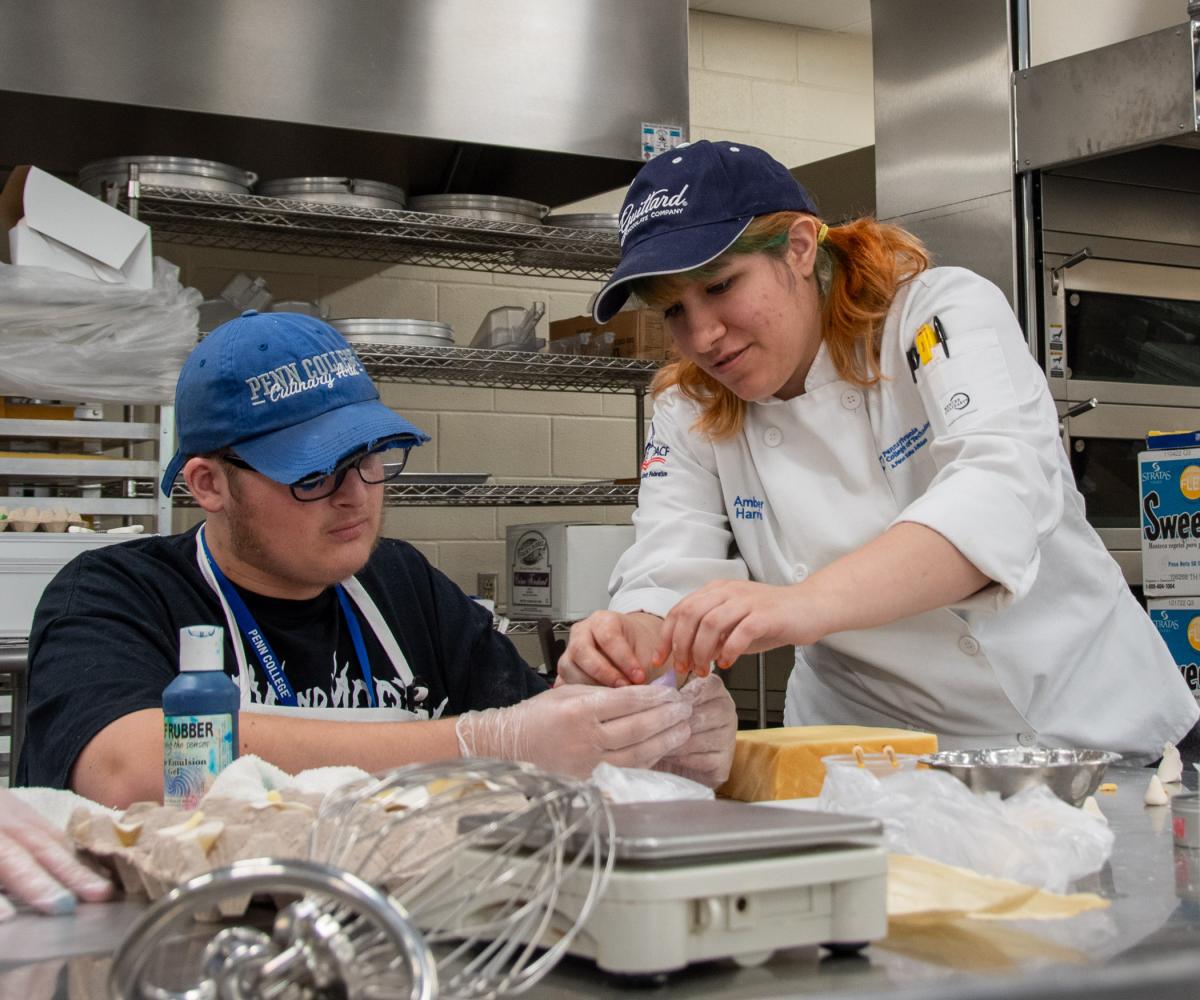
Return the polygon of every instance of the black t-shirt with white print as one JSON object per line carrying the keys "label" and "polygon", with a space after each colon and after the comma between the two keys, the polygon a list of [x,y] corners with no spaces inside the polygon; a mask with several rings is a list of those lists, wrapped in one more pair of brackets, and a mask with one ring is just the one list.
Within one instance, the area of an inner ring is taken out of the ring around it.
{"label": "black t-shirt with white print", "polygon": [[[161,707],[162,691],[178,673],[178,634],[183,625],[214,624],[226,627],[226,671],[236,678],[237,664],[220,601],[199,571],[193,529],[178,535],[139,538],[87,551],[68,563],[47,587],[35,613],[30,639],[26,737],[17,780],[24,785],[65,787],[78,752],[106,726],[131,712]],[[547,688],[544,680],[523,661],[510,641],[492,628],[490,616],[406,542],[383,538],[358,578],[387,622],[415,677],[407,689],[352,599],[368,654],[379,706],[436,709],[445,702],[444,715],[513,704]],[[308,602],[266,597],[238,589],[282,665],[301,708],[368,708],[365,681],[337,595],[332,588]],[[270,704],[278,701],[253,650],[244,646],[255,692],[252,701]]]}

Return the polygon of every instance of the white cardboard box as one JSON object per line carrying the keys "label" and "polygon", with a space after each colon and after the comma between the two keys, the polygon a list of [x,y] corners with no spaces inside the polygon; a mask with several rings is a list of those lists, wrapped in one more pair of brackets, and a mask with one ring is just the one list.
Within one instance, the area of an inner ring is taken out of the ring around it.
{"label": "white cardboard box", "polygon": [[1143,451],[1139,455],[1139,472],[1141,507],[1141,539],[1144,591],[1147,597],[1167,597],[1200,596],[1200,447]]}
{"label": "white cardboard box", "polygon": [[48,267],[90,279],[148,289],[153,285],[150,227],[78,189],[33,166],[18,166],[13,170],[0,196],[0,217],[8,231],[12,264]]}
{"label": "white cardboard box", "polygon": [[0,637],[24,637],[29,634],[34,612],[45,588],[63,566],[81,552],[142,536],[138,535],[98,533],[62,533],[18,532],[10,530],[0,533],[0,593],[5,597],[0,602]]}
{"label": "white cardboard box", "polygon": [[561,620],[579,620],[596,610],[609,607],[608,582],[617,560],[634,539],[633,525],[544,522],[509,526],[506,535],[506,552],[509,575],[509,612],[513,614],[545,616]]}
{"label": "white cardboard box", "polygon": [[1186,682],[1196,698],[1200,701],[1200,597],[1172,597],[1147,600],[1147,609],[1151,618],[1168,647]]}

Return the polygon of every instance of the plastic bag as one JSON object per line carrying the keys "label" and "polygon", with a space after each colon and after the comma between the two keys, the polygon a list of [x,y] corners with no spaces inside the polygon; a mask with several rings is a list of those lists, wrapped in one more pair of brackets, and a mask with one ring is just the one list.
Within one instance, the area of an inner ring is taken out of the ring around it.
{"label": "plastic bag", "polygon": [[598,787],[606,800],[611,803],[622,803],[664,801],[684,799],[702,800],[715,798],[713,790],[704,785],[685,777],[667,772],[636,768],[622,768],[603,762],[594,767],[591,777],[591,783]]}
{"label": "plastic bag", "polygon": [[817,805],[822,810],[874,817],[884,821],[886,847],[893,852],[916,855],[1061,893],[1070,883],[1100,869],[1111,855],[1114,835],[1104,822],[1059,799],[1046,786],[1033,786],[1003,801],[997,793],[976,794],[952,775],[930,770],[903,772],[880,780],[866,770],[840,769],[828,771]]}
{"label": "plastic bag", "polygon": [[47,399],[157,404],[172,402],[180,366],[198,340],[198,308],[202,294],[179,283],[179,268],[162,258],[154,258],[154,286],[150,290],[94,281],[43,267],[0,265],[0,395],[16,395]]}

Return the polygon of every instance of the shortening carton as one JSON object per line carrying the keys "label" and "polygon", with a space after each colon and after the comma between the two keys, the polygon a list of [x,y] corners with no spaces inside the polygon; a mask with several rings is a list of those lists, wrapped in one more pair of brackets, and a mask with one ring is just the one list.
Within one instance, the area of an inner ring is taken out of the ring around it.
{"label": "shortening carton", "polygon": [[1147,600],[1147,609],[1153,622],[1166,643],[1186,682],[1196,698],[1200,701],[1200,597],[1179,597]]}
{"label": "shortening carton", "polygon": [[543,522],[508,526],[506,550],[509,573],[509,612],[519,615],[542,616],[563,620],[577,620],[609,605],[608,582],[617,560],[634,539],[633,525]]}
{"label": "shortening carton", "polygon": [[1139,454],[1143,588],[1147,597],[1200,597],[1200,448],[1149,450]]}

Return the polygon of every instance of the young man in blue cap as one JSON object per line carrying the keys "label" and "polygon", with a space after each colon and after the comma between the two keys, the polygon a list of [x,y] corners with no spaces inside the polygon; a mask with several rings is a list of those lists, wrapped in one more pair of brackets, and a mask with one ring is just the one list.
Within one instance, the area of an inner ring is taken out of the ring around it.
{"label": "young man in blue cap", "polygon": [[608,690],[568,685],[551,690],[491,625],[491,618],[406,542],[380,538],[384,483],[399,474],[410,449],[428,440],[427,434],[384,406],[353,351],[335,330],[310,316],[249,313],[212,331],[183,365],[176,393],[177,450],[161,485],[168,493],[180,473],[205,516],[204,524],[178,535],[139,539],[85,553],[66,566],[43,594],[30,637],[29,715],[21,771],[22,783],[68,787],[96,801],[118,806],[162,796],[161,693],[177,672],[179,628],[214,623],[225,627],[226,669],[241,688],[240,747],[294,772],[319,765],[352,764],[374,771],[414,761],[470,755],[522,759],[556,770],[585,774],[603,760],[631,766],[666,766],[719,782],[727,771],[736,721],[730,703],[708,698],[703,705],[670,689],[636,687]]}

